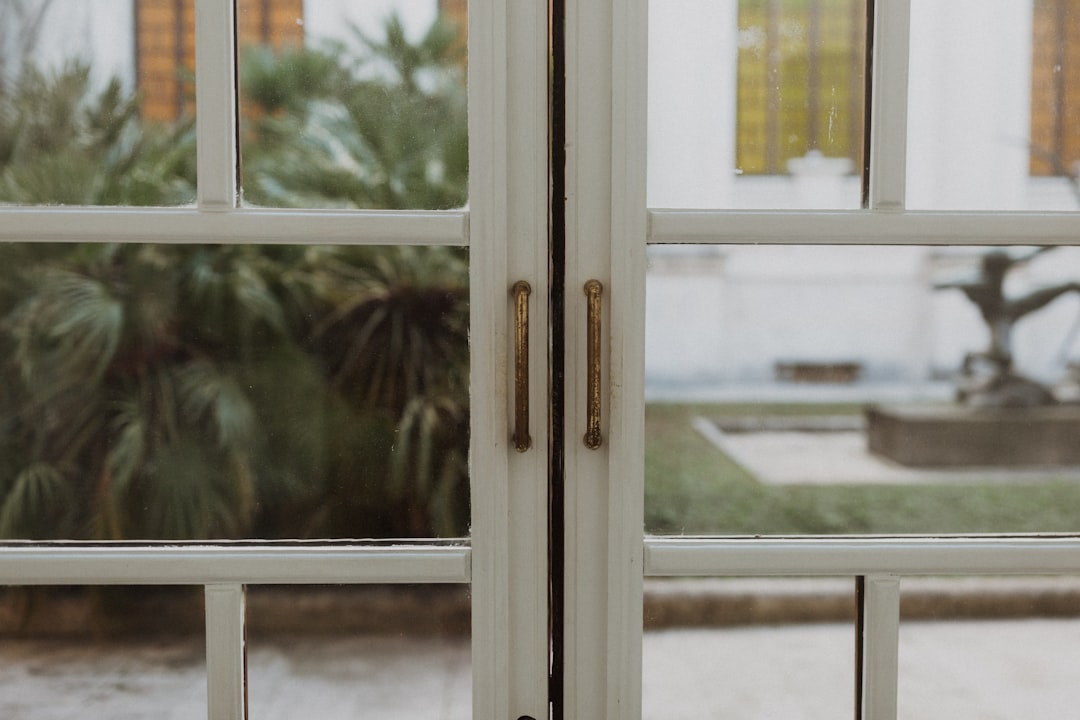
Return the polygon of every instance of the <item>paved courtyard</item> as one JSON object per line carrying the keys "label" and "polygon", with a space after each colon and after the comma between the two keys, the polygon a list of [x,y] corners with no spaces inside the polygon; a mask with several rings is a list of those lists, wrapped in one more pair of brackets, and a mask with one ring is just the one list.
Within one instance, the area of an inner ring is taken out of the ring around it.
{"label": "paved courtyard", "polygon": [[[706,629],[682,629],[647,633],[644,642],[644,717],[648,720],[766,720],[832,720],[853,716],[853,629],[845,623]],[[470,718],[469,645],[465,638],[309,637],[251,642],[249,665],[252,720],[422,719],[445,720]],[[933,718],[987,720],[1074,717],[1080,704],[1080,620],[1012,620],[903,623],[901,633],[899,718],[906,720]],[[79,720],[193,719],[205,717],[205,684],[201,642],[194,640],[111,643],[12,641],[0,642],[0,718],[7,720]]]}
{"label": "paved courtyard", "polygon": [[773,430],[746,432],[733,432],[722,429],[708,417],[697,417],[694,422],[694,429],[763,483],[773,485],[809,484],[925,484],[990,482],[1017,483],[1067,479],[1080,481],[1080,468],[1026,469],[1015,468],[1005,469],[982,468],[964,469],[921,469],[906,467],[870,453],[864,432],[857,430]]}

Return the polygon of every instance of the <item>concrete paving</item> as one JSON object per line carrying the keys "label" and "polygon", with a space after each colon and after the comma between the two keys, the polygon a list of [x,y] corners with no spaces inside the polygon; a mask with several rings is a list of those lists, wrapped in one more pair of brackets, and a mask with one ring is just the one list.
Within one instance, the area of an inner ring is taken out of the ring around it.
{"label": "concrete paving", "polygon": [[1070,480],[1080,482],[1080,467],[1044,468],[974,468],[970,469],[938,468],[926,469],[906,467],[871,453],[868,449],[865,433],[857,430],[822,431],[772,430],[749,432],[732,432],[723,430],[708,417],[696,417],[693,422],[694,429],[764,484],[775,485],[875,484],[888,485],[905,484],[1034,483],[1055,480]]}
{"label": "concrete paving", "polygon": [[[853,630],[850,624],[825,624],[670,630],[646,633],[644,640],[643,717],[647,720],[698,720],[702,718],[812,720],[852,717],[854,690]],[[332,720],[350,718],[458,720],[471,717],[468,639],[360,636],[252,640],[249,659],[249,689],[252,720]],[[1044,620],[907,622],[901,626],[899,719],[949,718],[953,720],[1017,720],[1076,717],[1080,701],[1080,620]],[[192,720],[205,717],[205,684],[201,642],[194,640],[111,643],[9,640],[0,643],[0,718],[15,720],[127,720],[144,719]]]}

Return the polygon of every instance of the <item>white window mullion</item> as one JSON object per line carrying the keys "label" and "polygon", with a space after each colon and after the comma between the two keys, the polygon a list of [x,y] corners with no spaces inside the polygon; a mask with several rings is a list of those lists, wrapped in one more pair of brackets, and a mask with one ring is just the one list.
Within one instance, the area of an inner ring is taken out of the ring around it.
{"label": "white window mullion", "polygon": [[199,243],[208,242],[261,243],[296,243],[300,237],[312,242],[375,245],[437,245],[466,246],[468,242],[468,215],[460,211],[367,211],[361,214],[335,210],[249,209],[242,213],[203,212],[189,208],[17,208],[5,211],[0,233],[0,242],[114,242]]}
{"label": "white window mullion", "polygon": [[643,558],[641,536],[644,525],[644,453],[645,439],[643,406],[645,366],[644,340],[646,255],[644,251],[647,240],[646,179],[648,43],[649,4],[644,0],[620,0],[612,6],[611,206],[609,315],[611,327],[607,334],[609,391],[608,451],[608,608],[607,653],[609,660],[606,717],[629,719],[641,718],[643,583]]}
{"label": "white window mullion", "polygon": [[863,604],[863,638],[862,697],[861,720],[895,720],[897,709],[899,606],[900,601],[899,578],[891,575],[866,576]]}
{"label": "white window mullion", "polygon": [[245,621],[245,587],[239,584],[217,584],[205,586],[206,648],[208,720],[247,720]]}
{"label": "white window mullion", "polygon": [[926,245],[954,244],[974,240],[983,245],[1014,245],[1020,237],[1026,244],[1053,245],[1075,243],[1080,234],[1080,213],[952,212],[931,211],[870,213],[860,210],[798,212],[662,210],[649,212],[650,244],[746,244],[769,243],[807,244],[903,244]]}
{"label": "white window mullion", "polygon": [[235,8],[232,0],[195,0],[196,85],[197,173],[197,196],[199,208],[203,210],[230,210],[237,206],[237,141],[235,25]]}
{"label": "white window mullion", "polygon": [[[470,449],[471,496],[473,717],[482,720],[548,716],[547,447],[546,327],[548,183],[547,121],[548,41],[546,4],[491,0],[469,0],[469,201],[471,382]],[[519,280],[530,283],[528,415],[532,448],[518,453],[510,442],[517,399],[513,366],[515,331],[510,288]]]}
{"label": "white window mullion", "polygon": [[875,24],[873,44],[870,135],[869,207],[873,210],[899,211],[905,209],[907,130],[908,76],[909,72],[910,0],[887,0],[874,3]]}

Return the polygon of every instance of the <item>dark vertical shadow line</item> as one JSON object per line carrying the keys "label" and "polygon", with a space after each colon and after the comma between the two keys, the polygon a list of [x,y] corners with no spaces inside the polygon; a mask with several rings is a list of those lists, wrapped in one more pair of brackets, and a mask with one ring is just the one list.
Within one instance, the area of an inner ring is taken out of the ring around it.
{"label": "dark vertical shadow line", "polygon": [[550,275],[549,280],[550,386],[549,507],[549,607],[550,657],[549,702],[552,720],[564,720],[564,691],[565,649],[564,641],[565,603],[565,540],[565,320],[566,194],[566,123],[565,0],[550,0],[550,56],[551,78],[549,107],[550,189]]}
{"label": "dark vertical shadow line", "polygon": [[235,115],[234,130],[235,134],[234,143],[235,161],[234,195],[233,206],[238,207],[242,204],[243,180],[243,150],[241,132],[241,123],[242,119],[240,109],[242,89],[240,83],[240,59],[239,14],[240,10],[238,0],[233,0],[233,25],[231,29],[233,37],[233,92],[234,104],[231,112]]}
{"label": "dark vertical shadow line", "polygon": [[866,0],[866,22],[865,41],[866,45],[864,79],[863,132],[863,149],[862,186],[861,205],[863,209],[869,209],[870,201],[870,170],[873,159],[871,155],[871,136],[872,122],[873,72],[875,48],[874,44],[875,36],[874,30],[875,20],[875,0]]}
{"label": "dark vertical shadow line", "polygon": [[855,647],[854,710],[853,717],[857,720],[863,720],[863,703],[864,691],[863,676],[865,636],[865,576],[860,576],[855,577]]}

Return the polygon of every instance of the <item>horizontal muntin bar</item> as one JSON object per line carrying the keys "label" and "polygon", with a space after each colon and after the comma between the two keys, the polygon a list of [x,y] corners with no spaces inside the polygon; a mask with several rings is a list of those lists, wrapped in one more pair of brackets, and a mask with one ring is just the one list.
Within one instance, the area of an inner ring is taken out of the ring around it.
{"label": "horizontal muntin bar", "polygon": [[424,545],[415,544],[345,545],[336,543],[303,545],[244,544],[230,545],[83,545],[73,544],[0,545],[0,585],[201,585],[227,583],[248,584],[352,584],[469,583],[471,551],[467,546]]}
{"label": "horizontal muntin bar", "polygon": [[727,211],[654,209],[649,212],[650,228],[648,242],[652,244],[700,243],[705,244],[868,244],[944,245],[958,243],[981,245],[1048,245],[1080,243],[1080,213],[980,212],[906,212],[861,210],[839,211]]}
{"label": "horizontal muntin bar", "polygon": [[468,213],[463,211],[340,211],[249,209],[222,211],[201,211],[195,208],[78,208],[0,207],[0,242],[135,242],[158,243],[349,244],[379,245],[390,244],[467,246],[468,242]]}
{"label": "horizontal muntin bar", "polygon": [[761,538],[647,537],[644,548],[644,571],[646,576],[792,576],[925,575],[1032,575],[1080,574],[1080,536],[955,537],[954,536],[903,538],[850,537]]}

